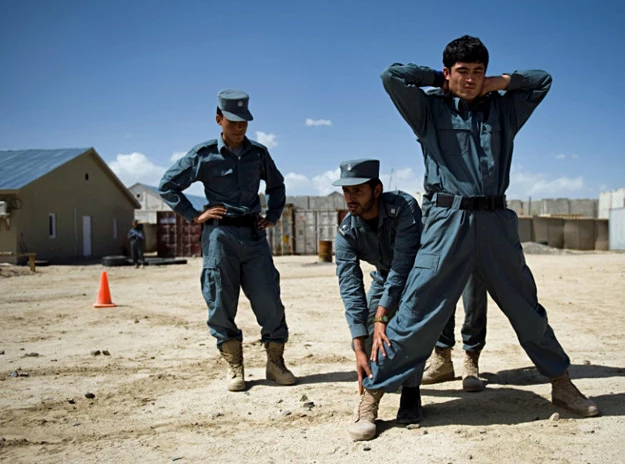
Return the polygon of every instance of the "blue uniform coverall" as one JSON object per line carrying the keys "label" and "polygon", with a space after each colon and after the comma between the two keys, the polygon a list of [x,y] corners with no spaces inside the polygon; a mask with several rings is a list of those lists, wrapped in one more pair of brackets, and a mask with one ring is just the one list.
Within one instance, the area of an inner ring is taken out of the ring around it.
{"label": "blue uniform coverall", "polygon": [[245,137],[239,157],[232,153],[221,137],[196,146],[180,159],[164,174],[159,187],[159,194],[171,208],[190,222],[200,214],[182,192],[194,182],[199,181],[203,183],[208,206],[223,205],[227,208],[227,218],[250,218],[248,226],[225,225],[216,220],[210,220],[205,223],[202,233],[203,267],[201,277],[202,293],[208,305],[208,324],[211,334],[216,338],[218,348],[224,342],[231,339],[242,340],[242,332],[234,324],[241,287],[250,301],[252,309],[261,328],[261,341],[283,343],[287,342],[288,332],[283,305],[280,298],[279,274],[273,262],[265,231],[255,228],[256,217],[261,210],[258,192],[261,179],[265,181],[268,208],[266,219],[275,224],[280,216],[285,204],[285,187],[283,177],[276,167],[266,147]]}
{"label": "blue uniform coverall", "polygon": [[130,229],[127,236],[130,241],[131,247],[131,256],[133,264],[137,265],[139,263],[144,264],[145,262],[144,254],[143,249],[143,243],[145,239],[143,231],[143,227],[140,225],[135,226]]}
{"label": "blue uniform coverall", "polygon": [[[475,272],[470,275],[466,286],[462,293],[462,298],[465,315],[464,321],[461,330],[461,334],[463,342],[463,349],[466,351],[480,351],[485,347],[487,316],[487,291],[485,286],[480,277]],[[455,311],[452,311],[450,316],[436,344],[440,348],[450,348],[454,346],[455,342]]]}
{"label": "blue uniform coverall", "polygon": [[518,234],[516,213],[508,209],[477,209],[467,205],[476,204],[470,197],[502,197],[508,187],[514,137],[547,93],[551,85],[551,76],[543,71],[518,71],[511,73],[507,91],[490,93],[469,106],[462,100],[443,93],[440,89],[422,90],[422,86],[439,86],[443,82],[442,73],[423,66],[394,64],[382,72],[382,81],[394,104],[417,136],[422,147],[425,163],[425,184],[427,200],[424,204],[424,213],[427,217],[421,236],[421,246],[416,256],[398,311],[387,327],[386,332],[391,344],[386,356],[372,365],[373,379],[364,378],[364,388],[392,391],[406,379],[421,369],[448,319],[471,273],[477,272],[491,295],[510,321],[523,348],[541,373],[548,377],[557,377],[565,372],[571,363],[549,326],[545,309],[538,303],[536,285],[524,257]]}
{"label": "blue uniform coverall", "polygon": [[[396,311],[409,273],[412,268],[419,245],[421,229],[421,211],[416,199],[404,192],[383,192],[380,201],[377,232],[373,230],[361,217],[346,216],[339,227],[335,244],[335,257],[341,297],[344,303],[346,316],[352,339],[367,335],[367,349],[371,350],[374,319],[378,305],[388,309],[390,318]],[[371,272],[372,282],[368,293],[365,297],[363,275],[360,265],[360,259],[375,266],[376,270]],[[414,375],[402,384],[407,387],[419,387],[420,378]]]}

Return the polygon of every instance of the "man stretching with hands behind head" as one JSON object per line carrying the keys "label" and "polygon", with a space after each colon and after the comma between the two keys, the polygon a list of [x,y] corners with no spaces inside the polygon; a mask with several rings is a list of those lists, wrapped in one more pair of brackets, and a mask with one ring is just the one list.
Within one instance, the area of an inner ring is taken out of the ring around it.
{"label": "man stretching with hands behind head", "polygon": [[[378,405],[383,392],[392,391],[406,379],[420,372],[472,272],[477,272],[495,301],[509,319],[522,346],[539,371],[552,381],[552,402],[582,416],[593,416],[599,413],[596,404],[582,395],[572,383],[568,375],[570,360],[557,340],[548,322],[545,309],[539,304],[534,279],[525,261],[518,234],[516,213],[506,208],[505,192],[508,187],[514,137],[546,95],[551,85],[551,76],[543,71],[517,71],[499,76],[485,77],[489,59],[487,49],[478,38],[464,36],[449,43],[443,54],[443,72],[412,64],[393,64],[381,74],[384,87],[400,113],[418,137],[424,154],[426,195],[423,203],[426,219],[421,237],[421,243],[397,313],[387,326],[386,334],[391,344],[371,367],[373,377],[364,379],[365,392],[361,401],[359,420],[368,431],[367,438],[374,438]],[[420,87],[441,87],[426,92]]]}

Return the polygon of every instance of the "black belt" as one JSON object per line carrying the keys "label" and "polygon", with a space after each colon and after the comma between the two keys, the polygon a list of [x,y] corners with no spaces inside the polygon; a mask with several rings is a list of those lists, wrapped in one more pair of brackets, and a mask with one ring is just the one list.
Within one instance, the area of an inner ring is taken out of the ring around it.
{"label": "black belt", "polygon": [[255,227],[258,219],[258,217],[255,213],[251,215],[235,216],[225,216],[220,219],[214,219],[213,222],[214,225],[220,225],[240,227]]}
{"label": "black belt", "polygon": [[[489,211],[501,209],[505,209],[505,196],[486,197],[484,196],[475,196],[473,197],[462,197],[459,208],[463,210],[482,211]],[[453,206],[455,196],[447,195],[437,194],[436,203],[437,206],[449,208]]]}

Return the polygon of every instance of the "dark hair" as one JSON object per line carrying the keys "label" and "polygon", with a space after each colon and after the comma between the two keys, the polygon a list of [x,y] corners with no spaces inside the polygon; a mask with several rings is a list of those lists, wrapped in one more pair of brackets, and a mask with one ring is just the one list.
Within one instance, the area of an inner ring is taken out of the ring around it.
{"label": "dark hair", "polygon": [[378,185],[383,186],[382,182],[381,181],[379,178],[373,178],[366,182],[371,188],[373,192]]}
{"label": "dark hair", "polygon": [[216,113],[219,116],[223,116],[222,110],[218,107],[217,106]]}
{"label": "dark hair", "polygon": [[489,54],[487,49],[479,38],[466,35],[454,40],[447,45],[443,53],[443,63],[446,68],[451,69],[455,63],[459,62],[472,63],[478,62],[483,64],[486,70],[488,66],[489,58]]}

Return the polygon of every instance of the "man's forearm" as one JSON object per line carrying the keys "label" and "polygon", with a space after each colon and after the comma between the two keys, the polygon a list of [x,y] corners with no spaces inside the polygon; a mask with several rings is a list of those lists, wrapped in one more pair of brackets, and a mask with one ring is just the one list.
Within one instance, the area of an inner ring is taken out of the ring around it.
{"label": "man's forearm", "polygon": [[366,346],[365,341],[366,337],[362,336],[353,339],[354,351],[357,352],[366,352]]}
{"label": "man's forearm", "polygon": [[483,94],[491,92],[502,91],[507,89],[509,85],[510,81],[510,75],[504,74],[500,76],[494,76],[486,77],[484,83]]}

